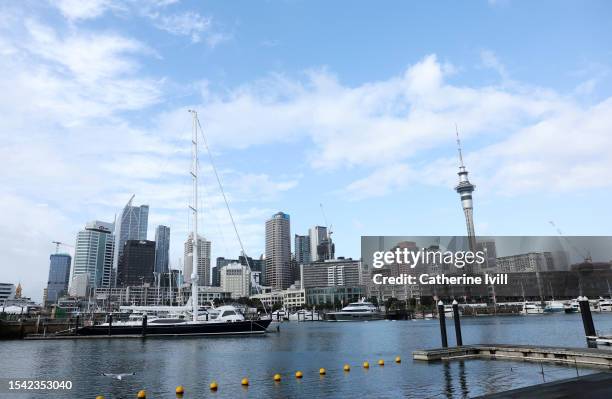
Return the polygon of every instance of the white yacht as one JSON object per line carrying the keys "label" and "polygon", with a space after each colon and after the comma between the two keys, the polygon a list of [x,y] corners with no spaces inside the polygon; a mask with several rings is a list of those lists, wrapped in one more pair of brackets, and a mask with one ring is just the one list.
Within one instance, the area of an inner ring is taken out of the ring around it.
{"label": "white yacht", "polygon": [[564,312],[565,306],[564,308],[564,303],[560,301],[553,300],[551,301],[547,301],[545,306],[544,308],[544,312],[549,313]]}
{"label": "white yacht", "polygon": [[598,301],[598,305],[599,311],[604,312],[612,312],[612,299],[605,299],[600,297],[600,299]]}
{"label": "white yacht", "polygon": [[540,303],[532,302],[524,302],[523,304],[523,308],[521,312],[521,314],[529,315],[540,314],[544,313],[544,309],[541,305]]}
{"label": "white yacht", "polygon": [[380,311],[370,302],[366,302],[364,297],[359,302],[351,303],[340,310],[342,311],[327,313],[328,320],[333,321],[361,321],[380,320],[384,319],[384,314]]}

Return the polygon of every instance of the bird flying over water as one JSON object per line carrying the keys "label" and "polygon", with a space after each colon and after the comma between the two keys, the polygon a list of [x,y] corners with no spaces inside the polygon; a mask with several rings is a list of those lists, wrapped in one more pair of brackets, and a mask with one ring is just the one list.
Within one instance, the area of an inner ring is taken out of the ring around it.
{"label": "bird flying over water", "polygon": [[118,374],[110,373],[102,373],[103,376],[110,377],[114,378],[118,380],[122,380],[124,378],[128,376],[132,376],[136,374],[136,373],[132,372],[134,373],[122,373]]}

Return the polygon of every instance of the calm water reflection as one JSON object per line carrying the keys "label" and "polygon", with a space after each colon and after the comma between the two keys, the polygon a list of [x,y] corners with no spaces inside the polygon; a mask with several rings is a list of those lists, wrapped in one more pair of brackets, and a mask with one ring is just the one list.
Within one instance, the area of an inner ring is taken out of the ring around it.
{"label": "calm water reflection", "polygon": [[[282,398],[303,396],[322,397],[425,397],[458,398],[490,393],[552,380],[576,376],[576,368],[546,365],[528,363],[474,360],[430,364],[412,361],[411,352],[416,349],[438,347],[440,342],[438,321],[383,321],[363,323],[284,323],[280,332],[261,337],[241,338],[121,339],[42,341],[5,341],[0,343],[3,377],[50,379],[72,379],[74,388],[66,397],[84,398],[102,394],[107,398],[133,398],[139,389],[146,389],[149,398],[173,398],[175,385],[184,385],[187,393],[184,398],[203,397],[233,398],[262,397]],[[580,315],[557,314],[525,317],[486,317],[462,319],[464,343],[517,343],[585,347]],[[598,330],[612,330],[612,314],[594,315]],[[135,376],[119,381],[100,376],[104,373],[136,372]],[[215,394],[208,391],[208,385],[214,378],[221,386]],[[8,397],[61,397],[53,394],[25,394]],[[451,319],[448,324],[450,345],[454,344],[454,332]],[[241,388],[240,380],[244,377],[249,377],[251,385],[248,389]],[[283,381],[276,385],[271,378],[274,373],[282,373]],[[298,382],[292,375],[297,370],[304,371],[304,378]],[[367,360],[372,364],[369,370],[361,369],[361,363]],[[353,366],[349,373],[342,372],[344,362]],[[320,366],[328,369],[327,376],[318,376]],[[392,361],[397,354],[404,360],[398,365]],[[381,368],[376,363],[381,357],[387,364]],[[594,370],[578,369],[581,376]]]}

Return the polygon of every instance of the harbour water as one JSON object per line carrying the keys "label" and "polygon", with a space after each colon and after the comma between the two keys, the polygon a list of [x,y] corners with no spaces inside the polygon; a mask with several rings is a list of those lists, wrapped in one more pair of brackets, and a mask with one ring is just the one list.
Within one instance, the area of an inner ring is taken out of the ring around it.
{"label": "harbour water", "polygon": [[[148,398],[173,398],[175,386],[185,386],[185,398],[204,397],[232,398],[251,397],[373,397],[456,398],[476,396],[590,373],[601,370],[522,362],[471,360],[436,363],[414,362],[411,356],[412,350],[440,347],[439,320],[419,320],[415,321],[382,321],[351,323],[318,322],[282,323],[279,333],[273,332],[260,337],[105,339],[22,341],[5,341],[0,344],[0,357],[3,363],[3,378],[58,380],[72,380],[72,391],[57,394],[33,393],[11,394],[7,397],[26,398],[70,397],[81,398],[103,395],[107,398],[134,398],[139,389],[146,389]],[[461,318],[464,344],[489,343],[509,343],[577,347],[586,347],[580,314],[560,314],[547,315]],[[612,331],[612,314],[594,314],[595,325],[599,331]],[[132,373],[137,373],[122,380],[105,377],[101,373]],[[452,319],[447,321],[450,345],[454,344]],[[212,393],[207,386],[214,380],[220,385],[218,391]],[[244,389],[239,383],[244,376],[249,378],[250,386]],[[282,374],[282,381],[276,384],[271,377],[276,373]],[[299,369],[305,376],[299,381],[293,375]],[[344,363],[352,367],[348,374],[342,370]],[[361,368],[364,361],[371,362],[368,370]],[[377,366],[378,359],[385,359],[385,366]],[[318,370],[323,367],[328,372],[321,377]],[[403,360],[399,365],[393,361],[397,355]]]}

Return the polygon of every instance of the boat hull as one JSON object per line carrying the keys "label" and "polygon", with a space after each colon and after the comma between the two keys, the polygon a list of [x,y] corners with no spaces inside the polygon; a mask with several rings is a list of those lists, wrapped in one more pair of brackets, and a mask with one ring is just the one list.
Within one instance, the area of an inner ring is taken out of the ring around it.
{"label": "boat hull", "polygon": [[384,314],[380,313],[347,313],[337,312],[335,313],[329,313],[327,316],[329,321],[365,321],[384,320]]}
{"label": "boat hull", "polygon": [[129,325],[127,326],[118,325],[110,327],[106,326],[88,326],[82,327],[77,330],[76,335],[83,336],[197,336],[208,335],[212,336],[219,335],[252,334],[264,334],[271,321],[272,320],[258,320],[252,321],[243,321],[220,323],[183,324],[167,325],[149,325],[145,327]]}

